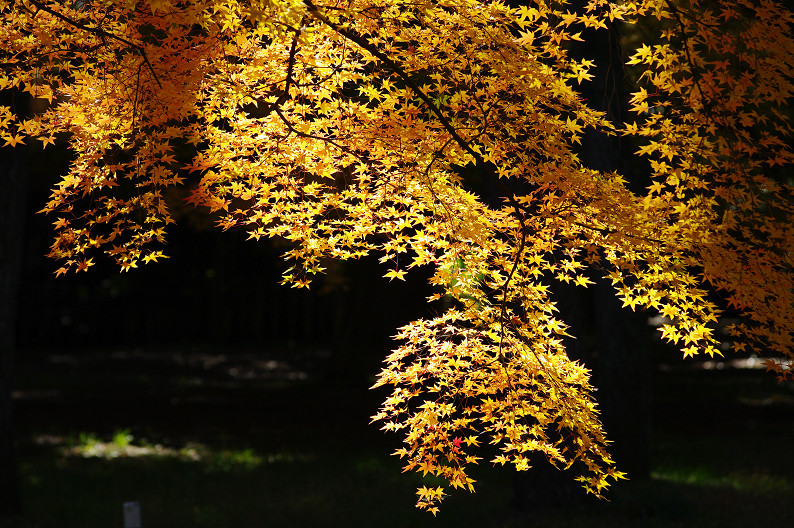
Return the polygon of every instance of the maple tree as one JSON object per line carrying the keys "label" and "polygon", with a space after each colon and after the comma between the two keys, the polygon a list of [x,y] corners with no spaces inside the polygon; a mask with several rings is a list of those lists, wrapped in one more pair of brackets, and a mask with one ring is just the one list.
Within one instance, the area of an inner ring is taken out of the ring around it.
{"label": "maple tree", "polygon": [[[531,453],[541,453],[559,467],[575,467],[585,488],[597,494],[623,474],[613,467],[585,366],[568,358],[562,343],[568,327],[558,316],[549,286],[555,280],[586,286],[597,276],[609,278],[625,307],[655,310],[666,318],[661,335],[688,355],[720,354],[714,328],[724,306],[742,316],[730,329],[733,349],[769,356],[768,367],[782,378],[792,375],[794,320],[792,181],[782,169],[791,165],[792,14],[773,1],[590,1],[583,12],[572,12],[564,1],[534,1],[519,7],[476,0],[223,0],[187,2],[172,0],[1,0],[0,5],[0,89],[20,88],[48,105],[30,119],[17,118],[10,107],[0,107],[0,135],[7,146],[39,140],[45,147],[63,136],[73,150],[73,163],[43,210],[55,217],[56,238],[49,255],[62,263],[56,274],[86,270],[105,254],[125,270],[164,257],[162,246],[171,219],[167,199],[173,189],[186,191],[188,203],[215,212],[220,228],[245,228],[252,239],[276,237],[290,241],[284,283],[304,288],[329,259],[352,259],[375,253],[387,267],[386,278],[402,280],[413,267],[432,266],[436,299],[451,299],[443,313],[405,325],[376,385],[394,389],[374,418],[387,430],[405,432],[405,444],[397,452],[408,469],[442,478],[450,487],[474,490],[469,468],[480,460],[482,443],[497,446],[496,462],[527,470]],[[620,21],[645,26],[647,37],[626,62],[637,74],[631,122],[615,123],[586,105],[575,88],[592,77],[590,61],[572,59],[565,50],[587,28],[604,28]],[[582,133],[589,128],[633,138],[653,171],[653,183],[643,194],[630,191],[622,175],[585,168],[576,151]],[[491,174],[501,201],[485,200],[459,169],[470,163]],[[446,489],[422,486],[416,505],[435,513]]]}

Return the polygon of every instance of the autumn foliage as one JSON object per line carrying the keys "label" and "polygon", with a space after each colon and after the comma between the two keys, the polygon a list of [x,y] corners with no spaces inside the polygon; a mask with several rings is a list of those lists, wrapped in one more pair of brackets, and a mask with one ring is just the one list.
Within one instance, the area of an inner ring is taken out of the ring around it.
{"label": "autumn foliage", "polygon": [[[0,107],[0,136],[8,146],[40,140],[45,147],[63,137],[74,151],[72,164],[43,210],[54,218],[56,237],[49,255],[62,263],[56,274],[84,270],[107,255],[125,270],[162,257],[172,195],[216,213],[220,227],[246,229],[252,239],[276,237],[290,242],[284,281],[306,287],[327,260],[378,255],[389,279],[402,279],[413,267],[432,266],[436,298],[448,298],[446,312],[402,327],[377,384],[394,388],[374,420],[406,437],[398,453],[407,469],[440,477],[452,488],[474,489],[469,467],[478,462],[481,444],[497,446],[496,462],[527,470],[534,452],[560,467],[575,467],[585,488],[597,494],[621,475],[609,457],[586,368],[569,359],[561,342],[568,328],[558,317],[549,286],[555,280],[586,286],[598,277],[608,278],[626,307],[652,310],[666,317],[661,334],[688,355],[720,353],[714,329],[723,307],[741,315],[730,336],[734,349],[763,354],[779,377],[789,376],[794,355],[793,202],[791,102],[794,63],[793,14],[768,0],[591,2],[579,13],[561,1],[530,1],[520,7],[480,0],[266,0],[260,1],[0,0],[0,89],[18,88],[47,103],[34,117],[19,121],[11,108]],[[586,106],[576,88],[590,79],[591,62],[574,60],[565,52],[585,28],[606,28],[621,21],[643,27],[644,41],[626,55],[635,83],[630,122],[616,123]],[[582,133],[589,128],[627,136],[650,165],[654,183],[643,193],[630,192],[623,175],[587,169],[576,154]],[[491,175],[500,200],[485,199],[459,169],[469,163]],[[444,487],[421,487],[417,506],[436,512]]]}

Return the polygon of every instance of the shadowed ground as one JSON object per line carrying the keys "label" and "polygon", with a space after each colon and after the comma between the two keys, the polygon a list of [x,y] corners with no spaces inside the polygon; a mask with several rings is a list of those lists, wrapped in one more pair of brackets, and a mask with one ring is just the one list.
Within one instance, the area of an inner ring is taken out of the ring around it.
{"label": "shadowed ground", "polygon": [[794,434],[794,388],[756,369],[718,368],[717,363],[658,371],[655,380],[655,434],[652,481],[619,483],[610,494],[611,501],[521,515],[511,510],[512,472],[482,463],[476,495],[458,492],[446,500],[437,519],[413,508],[418,477],[401,473],[399,460],[387,455],[399,446],[400,439],[368,424],[384,392],[338,386],[324,380],[329,358],[326,350],[279,351],[240,350],[223,354],[210,350],[171,351],[137,350],[22,355],[15,395],[25,517],[14,522],[17,527],[87,528],[121,526],[123,501],[140,500],[144,528],[183,526],[200,527],[469,527],[566,526],[612,527],[786,527],[794,525],[794,461],[790,455]]}

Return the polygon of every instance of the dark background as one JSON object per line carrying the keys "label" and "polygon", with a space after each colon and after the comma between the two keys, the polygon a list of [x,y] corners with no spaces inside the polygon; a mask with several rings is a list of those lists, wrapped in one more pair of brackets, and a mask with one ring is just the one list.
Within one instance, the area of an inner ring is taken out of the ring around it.
{"label": "dark background", "polygon": [[[427,302],[426,269],[408,275],[408,282],[388,282],[374,258],[334,265],[307,292],[279,285],[284,247],[273,241],[245,241],[245,233],[214,229],[212,216],[180,209],[180,223],[168,231],[167,259],[121,274],[112,263],[99,260],[89,272],[54,278],[58,264],[44,257],[52,240],[52,218],[38,213],[68,163],[68,149],[32,145],[29,149],[25,225],[18,234],[24,245],[17,325],[17,373],[14,388],[23,511],[31,515],[28,526],[101,526],[117,521],[121,500],[143,497],[145,526],[263,526],[317,526],[364,526],[383,523],[386,510],[394,526],[434,525],[432,517],[412,517],[413,489],[419,482],[399,472],[399,462],[387,456],[400,442],[367,423],[385,392],[367,391],[393,343],[390,338],[398,326],[441,309]],[[616,487],[613,506],[570,510],[575,501],[567,490],[538,498],[538,491],[560,488],[559,480],[538,465],[530,479],[515,479],[511,469],[483,467],[481,495],[458,494],[446,505],[438,526],[521,526],[535,522],[539,502],[562,499],[560,513],[547,513],[549,526],[790,526],[794,519],[794,468],[789,454],[794,437],[794,387],[732,360],[681,362],[679,353],[651,338],[632,338],[632,334],[647,334],[646,314],[631,318],[617,317],[610,291],[599,289],[584,296],[562,289],[559,296],[578,341],[570,351],[595,369],[598,401],[613,409],[607,430],[617,452],[636,446],[648,468]],[[191,465],[178,457],[109,460],[81,459],[66,448],[90,444],[93,437],[108,442],[120,431],[129,431],[136,443],[180,449],[197,442],[216,452],[253,453],[252,460],[275,460],[242,472],[240,464]],[[617,148],[590,137],[590,165],[608,170],[622,164]],[[613,52],[609,42],[588,43],[588,53]],[[504,512],[531,509],[529,519]],[[613,57],[603,56],[600,64],[616,63]],[[644,186],[641,168],[634,184]],[[599,94],[586,94],[597,105]]]}
{"label": "dark background", "polygon": [[214,226],[214,217],[194,209],[178,210],[179,224],[170,228],[165,252],[169,258],[122,273],[105,256],[99,256],[90,272],[54,277],[58,263],[45,257],[54,234],[51,216],[35,213],[45,205],[50,190],[67,167],[68,151],[49,148],[44,153],[34,146],[31,152],[17,336],[20,358],[45,351],[68,351],[115,347],[128,349],[175,348],[185,351],[205,351],[211,349],[257,351],[278,354],[312,354],[328,360],[328,374],[356,383],[374,375],[392,344],[390,339],[398,327],[437,310],[425,300],[431,292],[425,281],[428,270],[417,270],[404,282],[383,280],[384,268],[373,258],[352,261],[327,263],[327,274],[316,279],[309,290],[280,285],[281,273],[289,266],[281,257],[286,243],[272,240],[248,241],[243,230],[222,231]]}
{"label": "dark background", "polygon": [[[245,233],[212,228],[212,218],[200,212],[185,214],[170,233],[166,259],[121,274],[112,263],[101,261],[88,272],[54,278],[56,263],[44,257],[52,238],[51,218],[37,213],[65,167],[66,151],[43,152],[31,152],[22,274],[19,298],[17,373],[15,377],[16,437],[23,516],[8,527],[97,527],[119,522],[122,501],[142,500],[145,527],[189,525],[214,527],[277,526],[528,526],[542,520],[544,526],[744,526],[787,527],[794,519],[794,468],[787,454],[794,439],[794,384],[779,384],[754,363],[722,359],[681,361],[679,353],[652,338],[622,350],[619,359],[640,353],[647,372],[596,373],[597,399],[616,398],[626,401],[607,430],[614,452],[641,451],[649,474],[635,474],[609,492],[610,502],[582,502],[580,489],[566,485],[572,476],[550,471],[540,462],[525,478],[484,461],[476,472],[478,494],[458,492],[444,503],[438,519],[413,510],[415,486],[437,484],[400,472],[400,461],[388,455],[400,445],[400,436],[384,434],[367,422],[387,393],[367,390],[390,348],[396,327],[442,309],[425,301],[430,292],[420,269],[403,282],[382,279],[383,268],[373,258],[334,266],[307,291],[278,285],[284,264],[279,243],[245,241]],[[581,297],[563,289],[560,293],[575,334],[584,336],[572,350],[597,366],[604,362],[577,348],[603,343],[593,324],[593,313],[613,321],[603,334],[648,333],[647,314],[624,319],[607,315],[606,295]],[[137,446],[163,446],[170,455],[85,456],[88,446],[111,446],[120,433]],[[647,431],[653,424],[648,446],[619,431],[620,426]],[[637,382],[654,399],[635,410]],[[205,457],[195,461],[182,453],[194,446],[207,451]]]}

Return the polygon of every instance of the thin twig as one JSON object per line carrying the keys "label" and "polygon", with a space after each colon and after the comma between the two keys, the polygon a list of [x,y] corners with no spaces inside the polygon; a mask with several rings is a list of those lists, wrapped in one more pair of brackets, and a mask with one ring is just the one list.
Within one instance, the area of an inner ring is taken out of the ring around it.
{"label": "thin twig", "polygon": [[461,137],[446,117],[439,106],[430,99],[407,72],[399,65],[365,38],[343,27],[327,18],[310,0],[304,0],[304,4],[309,8],[309,14],[349,40],[353,41],[381,61],[404,81],[428,107],[436,116],[441,124],[459,146],[469,154],[479,163],[483,162],[482,156],[476,152],[468,142]]}
{"label": "thin twig", "polygon": [[98,27],[90,27],[67,16],[49,7],[39,0],[28,0],[39,9],[76,28],[98,36],[102,38],[107,38],[115,40],[133,49],[139,53],[158,86],[162,89],[162,85],[143,47],[115,34],[109,32]]}

